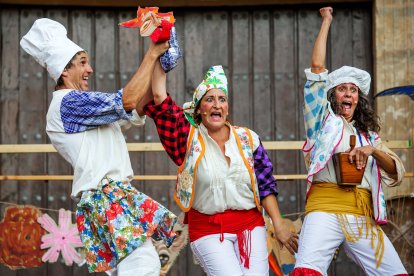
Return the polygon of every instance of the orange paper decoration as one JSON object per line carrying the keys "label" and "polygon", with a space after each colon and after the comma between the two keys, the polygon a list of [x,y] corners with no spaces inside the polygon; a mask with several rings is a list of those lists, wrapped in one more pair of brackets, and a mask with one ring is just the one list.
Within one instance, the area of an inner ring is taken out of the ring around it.
{"label": "orange paper decoration", "polygon": [[156,15],[156,16],[162,20],[166,20],[172,24],[175,22],[175,19],[172,12],[164,13],[158,13],[159,8],[157,7],[148,7],[144,8],[138,7],[137,13],[137,17],[134,19],[124,22],[118,24],[121,26],[131,28],[141,28],[144,22],[150,19],[151,15],[151,13]]}
{"label": "orange paper decoration", "polygon": [[14,207],[8,207],[5,212],[5,217],[0,223],[0,262],[12,269],[40,267],[43,263],[41,259],[43,254],[45,253],[45,250],[40,249],[41,237],[47,232],[37,223],[37,219],[41,214],[40,210],[35,207],[27,206],[22,207],[18,206]]}

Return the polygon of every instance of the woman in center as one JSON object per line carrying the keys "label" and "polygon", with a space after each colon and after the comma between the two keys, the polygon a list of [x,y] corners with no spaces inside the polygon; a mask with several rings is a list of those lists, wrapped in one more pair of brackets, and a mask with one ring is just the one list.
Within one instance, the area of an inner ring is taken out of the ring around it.
{"label": "woman in center", "polygon": [[145,106],[146,114],[154,120],[161,141],[171,159],[179,166],[175,197],[177,203],[186,214],[192,251],[207,275],[269,275],[265,225],[261,211],[262,206],[271,218],[275,232],[281,246],[285,246],[292,254],[297,250],[297,242],[298,236],[283,225],[276,197],[278,192],[276,181],[272,174],[273,166],[257,134],[248,128],[232,126],[227,119],[229,110],[227,79],[221,65],[212,66],[207,72],[203,80],[195,90],[192,101],[184,104],[183,108],[179,107],[166,92],[166,75],[158,64],[154,72],[152,83],[152,91],[154,100]]}

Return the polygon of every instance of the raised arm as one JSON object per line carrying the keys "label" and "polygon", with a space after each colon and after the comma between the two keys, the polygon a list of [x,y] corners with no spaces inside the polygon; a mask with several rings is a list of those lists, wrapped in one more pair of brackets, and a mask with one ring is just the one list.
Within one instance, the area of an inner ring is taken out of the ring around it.
{"label": "raised arm", "polygon": [[137,113],[141,116],[145,115],[144,107],[145,105],[153,100],[153,96],[151,86],[150,86],[147,91],[141,99],[136,107],[136,109]]}
{"label": "raised arm", "polygon": [[316,73],[322,73],[325,69],[326,51],[327,39],[328,35],[330,26],[333,18],[332,15],[333,9],[330,7],[325,7],[320,9],[320,13],[322,17],[322,21],[321,25],[320,30],[316,39],[312,53],[311,66],[311,72]]}
{"label": "raised arm", "polygon": [[156,126],[159,137],[170,158],[179,166],[183,163],[186,151],[188,134],[190,130],[190,124],[183,114],[183,109],[174,102],[171,97],[167,95],[166,84],[166,74],[162,68],[160,62],[156,62],[152,79],[151,87],[153,100],[144,106],[144,111],[146,115],[153,119]]}
{"label": "raised arm", "polygon": [[138,108],[138,113],[142,112],[142,110],[139,110],[140,105],[139,104],[150,88],[151,90],[151,81],[155,66],[159,57],[167,50],[169,46],[168,41],[161,43],[154,44],[152,41],[147,51],[141,64],[138,69],[134,75],[124,88],[124,92],[122,100],[124,109],[127,111]]}
{"label": "raised arm", "polygon": [[166,98],[167,97],[166,82],[166,74],[162,68],[160,62],[158,61],[155,66],[154,73],[152,80],[152,92],[155,104],[159,104],[163,102]]}
{"label": "raised arm", "polygon": [[144,106],[153,100],[154,100],[155,104],[159,104],[163,102],[167,97],[166,84],[166,74],[162,68],[160,63],[158,60],[155,65],[154,72],[152,78],[151,85],[145,94],[140,101],[136,108],[137,111],[140,116],[145,115]]}

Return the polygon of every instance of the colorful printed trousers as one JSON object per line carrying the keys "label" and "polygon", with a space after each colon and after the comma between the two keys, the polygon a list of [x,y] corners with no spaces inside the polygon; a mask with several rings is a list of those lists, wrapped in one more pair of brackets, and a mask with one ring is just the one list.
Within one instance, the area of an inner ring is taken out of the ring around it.
{"label": "colorful printed trousers", "polygon": [[116,267],[119,262],[133,251],[144,243],[150,238],[158,239],[162,239],[168,248],[171,245],[175,237],[173,227],[177,220],[176,216],[163,206],[146,195],[138,191],[128,182],[115,181],[108,179],[103,179],[96,190],[83,192],[81,199],[77,206],[77,224],[82,242],[86,251],[86,260],[89,272],[100,272],[109,270]]}

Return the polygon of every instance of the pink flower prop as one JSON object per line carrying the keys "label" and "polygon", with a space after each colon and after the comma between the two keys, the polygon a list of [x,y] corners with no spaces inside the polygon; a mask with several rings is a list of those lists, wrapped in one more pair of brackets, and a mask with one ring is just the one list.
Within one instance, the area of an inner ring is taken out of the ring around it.
{"label": "pink flower prop", "polygon": [[50,248],[43,256],[42,259],[43,263],[48,261],[52,263],[57,261],[60,251],[61,253],[66,265],[71,266],[74,262],[78,263],[82,262],[82,258],[75,248],[82,247],[82,245],[76,224],[72,224],[71,217],[71,212],[60,208],[59,213],[59,225],[57,226],[53,219],[49,215],[45,214],[39,217],[37,220],[43,228],[47,230],[49,233],[42,236],[41,241],[41,249]]}

